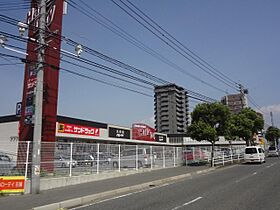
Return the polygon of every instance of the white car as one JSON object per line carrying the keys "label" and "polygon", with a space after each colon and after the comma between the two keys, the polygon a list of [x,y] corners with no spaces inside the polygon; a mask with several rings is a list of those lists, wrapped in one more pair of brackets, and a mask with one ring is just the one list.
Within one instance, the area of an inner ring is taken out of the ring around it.
{"label": "white car", "polygon": [[245,150],[244,159],[245,163],[250,163],[254,162],[263,163],[265,162],[265,155],[264,151],[261,147],[257,146],[249,146],[245,148]]}

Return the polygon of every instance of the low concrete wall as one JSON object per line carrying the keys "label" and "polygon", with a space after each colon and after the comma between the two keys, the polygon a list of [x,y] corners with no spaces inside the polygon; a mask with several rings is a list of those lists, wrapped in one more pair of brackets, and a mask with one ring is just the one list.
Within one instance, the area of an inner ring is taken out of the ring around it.
{"label": "low concrete wall", "polygon": [[[40,190],[45,190],[72,185],[80,184],[90,182],[107,179],[116,177],[125,176],[132,174],[145,172],[153,170],[157,170],[155,169],[140,169],[138,170],[130,170],[118,172],[119,171],[111,172],[102,172],[98,174],[93,174],[76,176],[68,177],[60,177],[46,178],[42,177],[40,180]],[[30,184],[30,180],[27,180],[26,184],[25,185],[25,194],[29,194],[31,185]]]}

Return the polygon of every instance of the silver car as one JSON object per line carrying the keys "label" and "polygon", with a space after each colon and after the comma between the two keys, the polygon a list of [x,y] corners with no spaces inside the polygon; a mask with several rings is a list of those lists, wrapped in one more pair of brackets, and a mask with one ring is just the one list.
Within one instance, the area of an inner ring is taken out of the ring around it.
{"label": "silver car", "polygon": [[[120,167],[123,168],[128,168],[132,167],[134,168],[138,167],[139,168],[143,167],[147,167],[151,166],[151,160],[149,151],[148,150],[150,149],[143,148],[139,148],[136,155],[136,149],[130,150],[125,150],[121,153],[120,162]],[[112,160],[112,163],[114,168],[118,168],[119,166],[119,162],[118,158],[114,157]]]}
{"label": "silver car", "polygon": [[278,157],[279,156],[279,152],[275,146],[269,146],[267,153],[268,156],[277,156]]}
{"label": "silver car", "polygon": [[8,155],[4,153],[0,153],[0,175],[8,175],[12,173],[16,168],[16,162],[12,160],[12,158]]}
{"label": "silver car", "polygon": [[[57,168],[69,168],[71,164],[70,157],[67,157],[59,155],[57,156],[55,156],[54,161],[54,166]],[[77,161],[73,159],[72,160],[72,166],[73,168],[77,166]]]}

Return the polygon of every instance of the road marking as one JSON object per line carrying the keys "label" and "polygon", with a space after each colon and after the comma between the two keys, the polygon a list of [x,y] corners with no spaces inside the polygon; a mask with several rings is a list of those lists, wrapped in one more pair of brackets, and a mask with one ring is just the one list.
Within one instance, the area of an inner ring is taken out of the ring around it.
{"label": "road marking", "polygon": [[188,202],[183,204],[183,205],[178,206],[170,210],[176,210],[183,207],[193,203],[201,199],[202,199],[202,197],[198,197]]}
{"label": "road marking", "polygon": [[269,168],[275,165],[275,163],[272,164],[268,166],[265,167],[268,168]]}
{"label": "road marking", "polygon": [[252,176],[256,175],[258,173],[256,172],[252,173],[254,174],[250,174],[239,179],[234,182],[237,183],[238,183],[247,179],[251,177]]}
{"label": "road marking", "polygon": [[95,202],[72,208],[69,209],[71,210],[75,210],[91,206],[105,202],[109,201],[114,200],[125,197],[136,194],[147,191],[152,190],[158,188],[160,188],[171,184],[173,183],[165,183],[167,184],[163,184],[159,186],[157,186],[150,188],[144,189],[129,193],[118,196],[112,197],[113,198],[104,199],[100,201]]}

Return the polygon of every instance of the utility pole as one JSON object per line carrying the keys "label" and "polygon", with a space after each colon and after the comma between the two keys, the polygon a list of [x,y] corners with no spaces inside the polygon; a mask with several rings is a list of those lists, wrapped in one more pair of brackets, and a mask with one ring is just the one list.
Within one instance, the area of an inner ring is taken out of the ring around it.
{"label": "utility pole", "polygon": [[243,85],[241,84],[239,84],[239,89],[241,96],[241,101],[242,109],[246,108],[247,107],[248,107],[247,99],[246,94],[248,94],[248,89],[244,89]]}
{"label": "utility pole", "polygon": [[273,128],[274,126],[273,114],[274,113],[270,112],[271,122]]}
{"label": "utility pole", "polygon": [[34,123],[33,146],[32,165],[31,188],[31,194],[38,194],[40,191],[40,173],[41,153],[41,149],[42,127],[42,118],[43,96],[43,92],[44,70],[44,63],[45,43],[46,9],[46,0],[40,0],[38,7],[40,12],[39,17],[38,42],[39,40],[38,51],[37,77],[37,81],[35,93],[35,106]]}
{"label": "utility pole", "polygon": [[[271,120],[271,124],[273,128],[274,126],[273,113],[271,110],[270,114]],[[275,137],[274,142],[275,147],[277,147],[277,140]]]}

